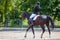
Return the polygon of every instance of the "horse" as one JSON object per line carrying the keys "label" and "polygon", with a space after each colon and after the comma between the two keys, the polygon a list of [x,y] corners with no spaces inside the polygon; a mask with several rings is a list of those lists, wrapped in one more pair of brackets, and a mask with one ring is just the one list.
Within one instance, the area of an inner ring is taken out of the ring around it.
{"label": "horse", "polygon": [[[51,17],[46,15],[46,18],[43,18],[42,15],[38,16],[33,25],[29,25],[31,24],[29,20],[29,18],[31,14],[25,11],[23,11],[22,14],[22,19],[25,20],[23,19],[27,18],[29,26],[28,29],[27,29],[24,37],[26,38],[27,33],[31,27],[32,31],[32,32],[34,36],[33,36],[35,39],[35,35],[34,31],[33,26],[37,26],[40,25],[43,31],[42,30],[41,38],[42,38],[45,31],[45,29],[44,25],[46,25],[48,29],[49,34],[49,38],[51,34],[50,30],[49,23],[50,22],[52,26],[52,29],[54,29],[54,25],[53,21]],[[41,21],[41,19],[42,19],[42,20]]]}

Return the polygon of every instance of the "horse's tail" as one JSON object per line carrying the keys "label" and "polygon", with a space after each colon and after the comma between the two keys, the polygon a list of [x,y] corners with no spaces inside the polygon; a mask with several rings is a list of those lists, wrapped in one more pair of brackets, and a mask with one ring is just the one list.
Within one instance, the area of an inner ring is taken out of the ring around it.
{"label": "horse's tail", "polygon": [[52,18],[48,16],[49,21],[51,22],[52,28],[53,30],[55,26],[54,25]]}

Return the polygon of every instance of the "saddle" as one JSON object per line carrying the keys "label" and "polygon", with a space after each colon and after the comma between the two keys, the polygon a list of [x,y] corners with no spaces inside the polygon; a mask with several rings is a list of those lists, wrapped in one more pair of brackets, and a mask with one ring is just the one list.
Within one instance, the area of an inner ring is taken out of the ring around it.
{"label": "saddle", "polygon": [[35,20],[39,17],[40,17],[40,23],[44,21],[43,20],[47,19],[47,16],[45,15],[39,15],[35,16],[35,19],[33,18],[28,20],[30,21],[28,22],[33,23],[33,19]]}

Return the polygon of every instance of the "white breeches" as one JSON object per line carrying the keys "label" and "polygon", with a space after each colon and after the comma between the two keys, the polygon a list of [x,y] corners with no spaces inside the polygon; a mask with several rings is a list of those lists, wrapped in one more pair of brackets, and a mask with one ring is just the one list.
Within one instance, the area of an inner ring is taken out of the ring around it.
{"label": "white breeches", "polygon": [[32,19],[35,20],[36,20],[38,16],[39,16],[41,15],[37,15]]}
{"label": "white breeches", "polygon": [[36,16],[36,14],[33,14],[29,17],[32,18]]}
{"label": "white breeches", "polygon": [[[36,20],[37,17],[41,15],[39,15],[33,14],[29,17],[34,19],[32,20]],[[34,17],[35,18],[33,18],[33,17]]]}

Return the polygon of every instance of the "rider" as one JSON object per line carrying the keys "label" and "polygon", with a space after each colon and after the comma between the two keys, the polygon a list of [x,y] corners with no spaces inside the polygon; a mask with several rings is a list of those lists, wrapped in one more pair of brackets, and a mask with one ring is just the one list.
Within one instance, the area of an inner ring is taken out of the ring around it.
{"label": "rider", "polygon": [[32,25],[33,24],[35,20],[37,15],[39,15],[40,7],[40,2],[37,2],[35,8],[34,7],[33,12],[31,16],[30,15],[30,19],[34,19],[32,21]]}

